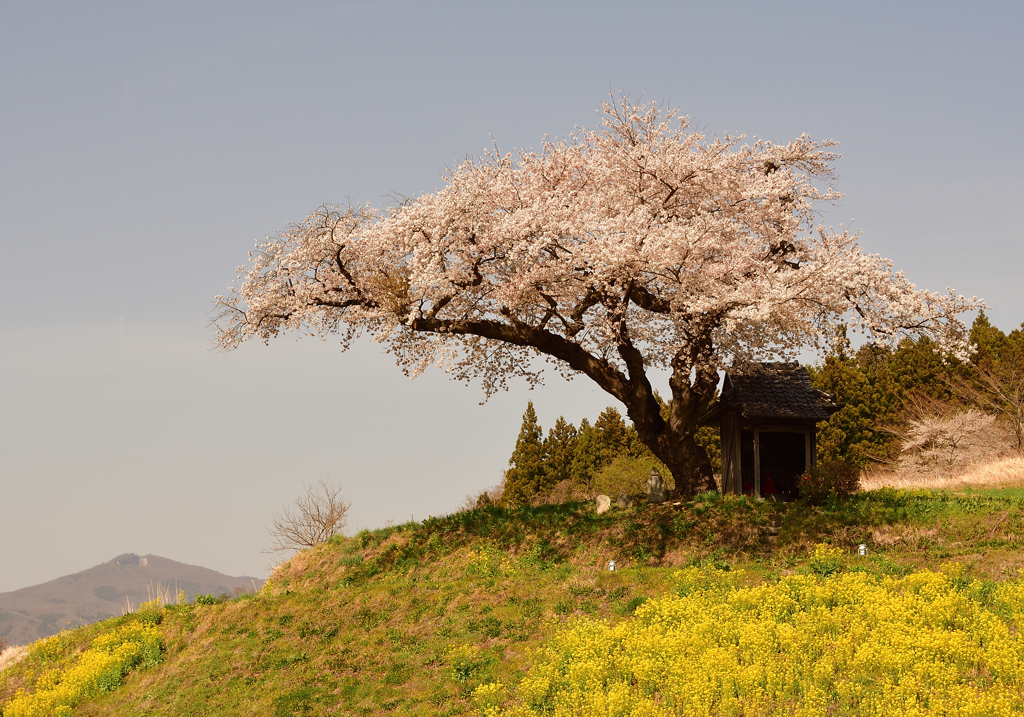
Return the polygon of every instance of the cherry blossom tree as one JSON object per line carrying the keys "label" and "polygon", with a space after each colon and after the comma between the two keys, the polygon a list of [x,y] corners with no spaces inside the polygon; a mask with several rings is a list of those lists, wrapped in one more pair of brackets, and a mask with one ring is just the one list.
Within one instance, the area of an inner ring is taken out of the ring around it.
{"label": "cherry blossom tree", "polygon": [[[217,338],[226,350],[254,337],[266,341],[286,330],[338,335],[344,348],[363,333],[384,344],[411,377],[436,364],[461,381],[479,380],[488,396],[516,377],[536,384],[546,359],[565,377],[583,374],[623,403],[641,439],[672,472],[681,496],[710,487],[709,462],[693,438],[700,418],[713,400],[721,369],[769,359],[792,358],[803,346],[825,351],[839,321],[877,341],[894,342],[907,335],[928,335],[942,351],[965,357],[970,346],[958,313],[981,306],[979,300],[918,290],[884,258],[863,252],[854,235],[822,226],[818,207],[841,196],[831,186],[834,143],[802,136],[784,145],[732,135],[710,138],[690,129],[687,118],[650,103],[634,103],[627,98],[607,103],[599,130],[580,129],[564,139],[546,139],[540,152],[492,153],[450,169],[441,190],[385,208],[326,206],[257,246],[229,296],[218,297]],[[667,375],[671,411],[663,418],[652,382]]]}

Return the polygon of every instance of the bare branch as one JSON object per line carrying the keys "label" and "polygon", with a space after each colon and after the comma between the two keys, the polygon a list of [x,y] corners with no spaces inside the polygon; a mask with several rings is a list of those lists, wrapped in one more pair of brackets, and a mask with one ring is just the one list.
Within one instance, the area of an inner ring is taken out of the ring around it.
{"label": "bare branch", "polygon": [[326,480],[322,479],[315,484],[305,487],[305,493],[297,498],[292,506],[286,506],[274,518],[269,532],[272,542],[270,548],[264,551],[270,553],[296,551],[311,548],[326,542],[332,537],[341,533],[348,520],[348,512],[352,502],[341,497],[341,488],[328,484]]}

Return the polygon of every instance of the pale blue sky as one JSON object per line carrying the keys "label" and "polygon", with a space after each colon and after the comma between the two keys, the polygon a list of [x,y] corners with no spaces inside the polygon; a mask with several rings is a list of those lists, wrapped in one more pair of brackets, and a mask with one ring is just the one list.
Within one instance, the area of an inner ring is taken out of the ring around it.
{"label": "pale blue sky", "polygon": [[521,386],[481,407],[482,392],[433,373],[410,383],[372,343],[343,354],[332,343],[284,340],[227,354],[213,353],[206,323],[214,294],[224,292],[254,242],[326,202],[373,201],[391,192],[412,196],[436,188],[443,168],[489,147],[536,147],[544,134],[565,135],[576,125],[593,125],[610,89],[670,102],[711,133],[729,130],[783,142],[802,133],[840,141],[839,189],[847,195],[825,218],[862,229],[864,246],[893,259],[919,286],[985,297],[995,323],[1007,331],[1024,321],[1021,141],[1024,6],[1017,3],[940,3],[394,2],[199,3],[3,3],[0,8],[0,302],[0,592],[92,566],[123,552],[149,552],[231,573],[265,574],[266,522],[308,482],[329,476],[354,500],[352,529],[451,511],[465,495],[496,483],[510,453],[526,401],[533,399],[545,428],[561,413],[575,422],[613,402],[582,381],[567,385],[556,379],[532,395]]}

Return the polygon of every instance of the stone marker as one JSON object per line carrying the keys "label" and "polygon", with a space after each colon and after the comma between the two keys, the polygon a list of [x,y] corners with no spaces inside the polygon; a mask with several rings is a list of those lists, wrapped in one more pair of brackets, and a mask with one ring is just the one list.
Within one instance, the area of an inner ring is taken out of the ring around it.
{"label": "stone marker", "polygon": [[610,507],[611,503],[610,497],[602,494],[596,497],[597,511],[598,514],[602,514],[608,511]]}
{"label": "stone marker", "polygon": [[647,487],[647,498],[650,503],[660,504],[665,502],[666,498],[666,489],[662,477],[656,467],[652,467],[648,480]]}
{"label": "stone marker", "polygon": [[615,502],[616,506],[620,508],[627,508],[632,507],[633,501],[630,495],[625,493],[621,493],[617,498]]}

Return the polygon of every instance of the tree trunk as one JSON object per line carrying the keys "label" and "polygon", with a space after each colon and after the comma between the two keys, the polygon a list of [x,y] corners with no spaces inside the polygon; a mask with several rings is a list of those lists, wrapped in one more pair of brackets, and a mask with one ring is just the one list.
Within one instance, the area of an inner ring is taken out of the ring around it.
{"label": "tree trunk", "polygon": [[677,410],[677,406],[672,407],[673,417],[685,416],[689,419],[682,426],[678,420],[664,420],[659,413],[653,414],[648,406],[627,406],[627,412],[641,440],[670,470],[675,486],[673,496],[680,499],[691,499],[696,493],[717,489],[713,476],[711,464],[706,451],[696,443],[697,419],[707,409],[708,400],[702,400],[686,409]]}
{"label": "tree trunk", "polygon": [[678,447],[673,456],[675,460],[671,462],[662,459],[671,472],[675,483],[674,497],[685,499],[691,499],[696,493],[709,491],[717,489],[713,476],[711,463],[704,448],[696,444],[694,432],[686,432],[678,442]]}
{"label": "tree trunk", "polygon": [[692,498],[696,493],[716,489],[709,459],[705,450],[696,443],[696,433],[701,418],[714,400],[719,378],[717,372],[707,367],[693,371],[689,367],[697,363],[697,356],[692,356],[686,361],[681,352],[673,363],[673,373],[669,382],[672,393],[672,401],[669,407],[669,414],[660,443],[665,444],[665,455],[655,453],[669,468],[674,478],[676,496],[683,499]]}

